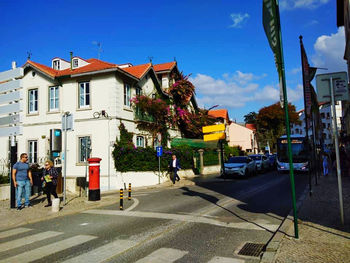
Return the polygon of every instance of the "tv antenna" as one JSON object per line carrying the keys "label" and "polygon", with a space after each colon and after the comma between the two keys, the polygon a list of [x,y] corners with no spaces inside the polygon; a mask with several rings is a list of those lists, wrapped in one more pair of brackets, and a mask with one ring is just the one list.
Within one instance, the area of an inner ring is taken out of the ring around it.
{"label": "tv antenna", "polygon": [[103,52],[102,48],[102,44],[100,42],[94,41],[91,43],[95,45],[98,47],[98,58],[99,60],[102,52]]}
{"label": "tv antenna", "polygon": [[27,51],[27,59],[30,60],[31,58],[32,53],[29,51]]}
{"label": "tv antenna", "polygon": [[148,56],[148,58],[150,62],[151,64],[154,57],[152,56]]}

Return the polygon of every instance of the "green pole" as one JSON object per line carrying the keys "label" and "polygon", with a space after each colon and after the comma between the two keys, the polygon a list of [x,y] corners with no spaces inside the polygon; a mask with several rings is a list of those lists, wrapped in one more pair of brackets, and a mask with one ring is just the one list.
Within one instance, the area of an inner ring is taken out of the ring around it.
{"label": "green pole", "polygon": [[[279,27],[279,37],[280,43],[279,48],[280,46],[282,77],[282,85],[284,104],[285,117],[286,127],[287,138],[288,148],[289,163],[290,171],[290,176],[291,186],[292,198],[293,212],[294,222],[295,238],[299,238],[298,229],[297,217],[296,200],[295,188],[294,171],[292,156],[291,142],[290,133],[290,125],[289,121],[288,104],[287,96],[286,81],[285,76],[284,57],[283,53],[282,40],[281,27]],[[279,26],[280,24],[280,19],[278,5],[278,0],[276,0],[277,2],[277,7],[276,14],[278,21]]]}

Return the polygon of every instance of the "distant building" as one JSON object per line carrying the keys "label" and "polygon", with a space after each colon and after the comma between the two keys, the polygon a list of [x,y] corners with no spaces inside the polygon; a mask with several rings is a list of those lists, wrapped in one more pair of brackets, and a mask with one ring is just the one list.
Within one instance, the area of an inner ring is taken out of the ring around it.
{"label": "distant building", "polygon": [[[331,106],[329,103],[321,103],[319,106],[320,115],[321,119],[321,127],[322,131],[321,132],[323,140],[324,145],[329,149],[333,148],[332,127],[333,127],[332,123]],[[306,136],[305,119],[305,113],[304,109],[298,112],[299,118],[301,122],[300,126],[295,124],[291,125],[291,134],[294,135]],[[341,131],[342,109],[342,105],[340,102],[336,102],[335,109],[336,107],[337,124],[338,130]],[[313,135],[313,128],[311,124],[308,133],[309,136]]]}
{"label": "distant building", "polygon": [[244,124],[240,124],[233,122],[230,123],[229,130],[230,138],[229,142],[229,146],[239,146],[241,147],[243,151],[245,151],[249,153],[257,153],[258,151],[258,147],[256,137],[256,131],[254,125],[249,124],[248,123],[246,128]]}

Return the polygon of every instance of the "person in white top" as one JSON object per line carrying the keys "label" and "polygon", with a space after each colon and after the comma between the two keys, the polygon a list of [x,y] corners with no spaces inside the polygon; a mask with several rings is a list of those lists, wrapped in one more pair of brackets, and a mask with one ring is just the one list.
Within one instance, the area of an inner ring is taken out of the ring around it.
{"label": "person in white top", "polygon": [[177,173],[181,168],[180,167],[180,163],[178,159],[177,159],[175,154],[173,154],[172,157],[172,159],[169,164],[169,167],[173,174],[172,180],[173,182],[173,184],[175,184],[175,180],[179,181],[180,179],[180,178]]}

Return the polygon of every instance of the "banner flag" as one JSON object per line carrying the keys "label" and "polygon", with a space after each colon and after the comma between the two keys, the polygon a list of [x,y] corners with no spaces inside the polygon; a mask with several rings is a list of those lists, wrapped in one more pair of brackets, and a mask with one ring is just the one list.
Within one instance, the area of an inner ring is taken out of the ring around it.
{"label": "banner flag", "polygon": [[265,33],[268,39],[269,44],[273,52],[276,66],[279,78],[280,94],[280,100],[282,109],[284,105],[283,99],[284,101],[282,82],[282,60],[280,34],[280,25],[279,12],[278,3],[274,0],[263,0],[263,25]]}
{"label": "banner flag", "polygon": [[300,40],[301,56],[302,64],[303,84],[304,98],[305,116],[305,120],[310,120],[306,122],[306,129],[308,130],[310,126],[311,116],[311,107],[313,107],[315,110],[316,104],[318,108],[317,95],[315,98],[315,91],[312,85],[311,86],[311,82],[316,74],[317,68],[313,67],[310,67],[304,46],[303,45],[302,36],[299,36]]}

